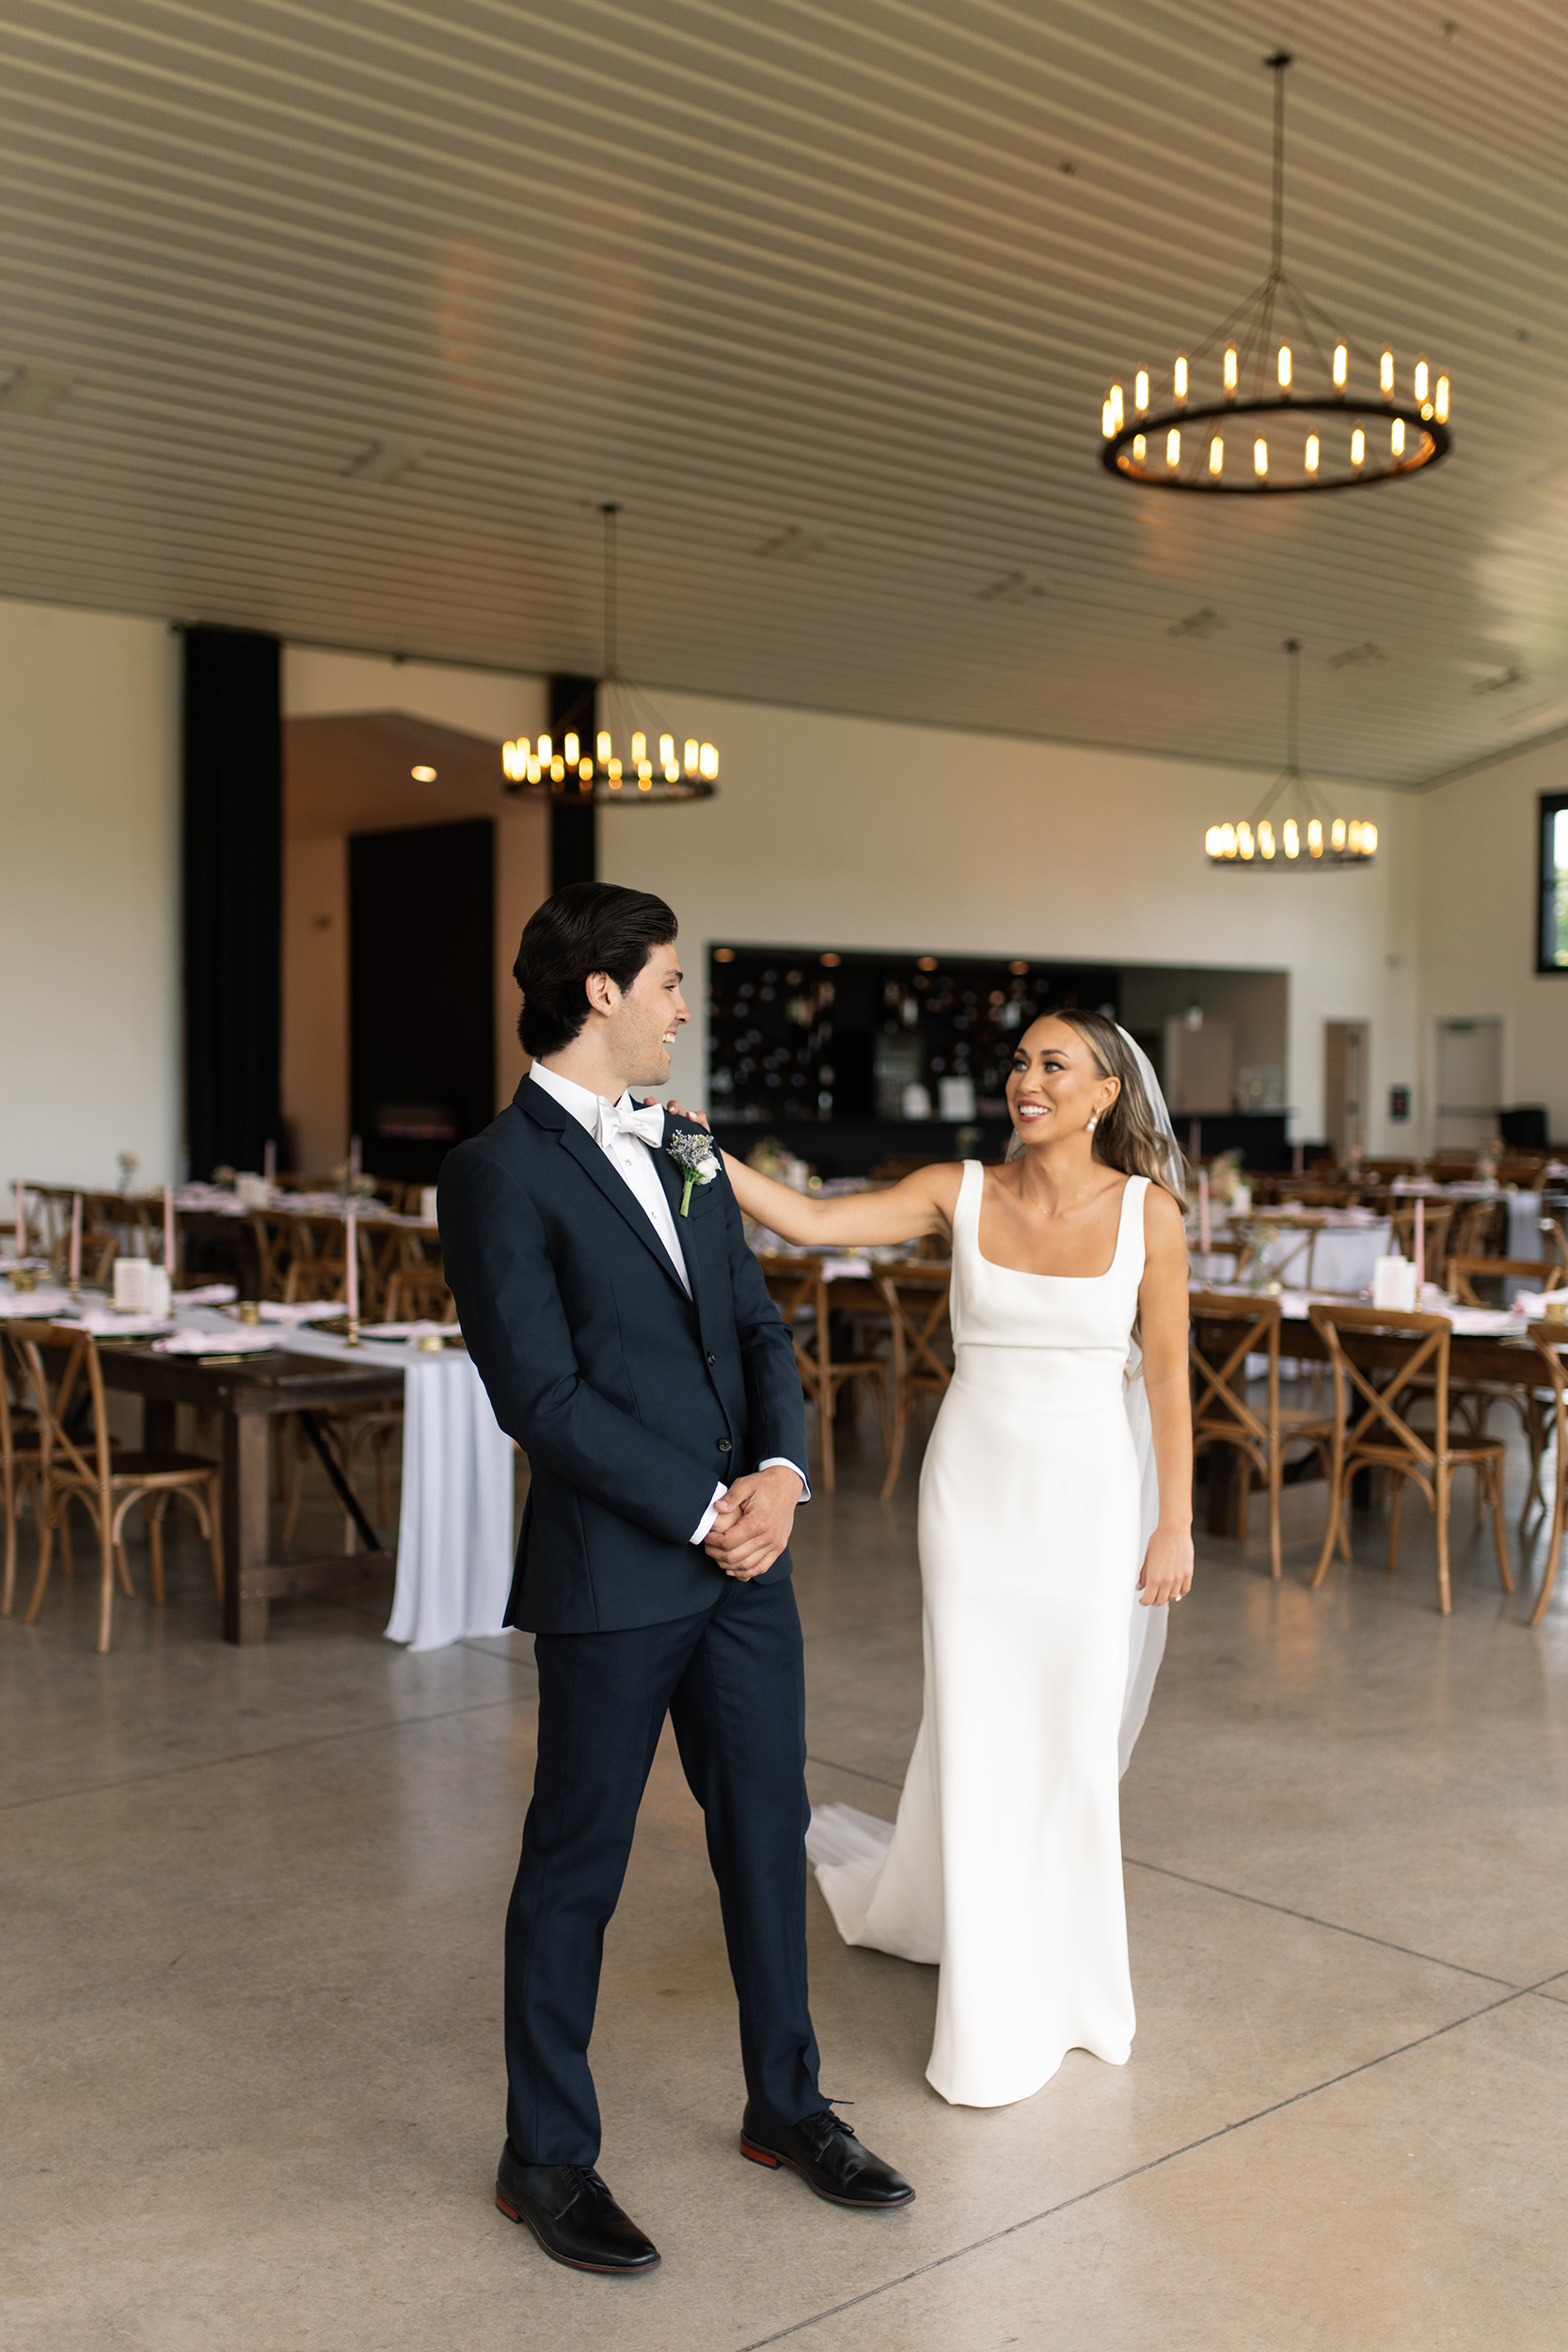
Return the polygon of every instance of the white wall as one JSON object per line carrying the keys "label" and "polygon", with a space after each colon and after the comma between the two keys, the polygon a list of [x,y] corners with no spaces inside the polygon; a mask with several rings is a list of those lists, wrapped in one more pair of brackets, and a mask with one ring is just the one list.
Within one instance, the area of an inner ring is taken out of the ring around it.
{"label": "white wall", "polygon": [[112,1188],[121,1150],[139,1156],[141,1182],[159,1184],[175,1176],[181,1116],[179,967],[179,641],[161,621],[0,600],[0,1182],[25,1177]]}
{"label": "white wall", "polygon": [[708,946],[727,942],[1281,968],[1290,973],[1289,1084],[1297,1135],[1322,1135],[1323,1023],[1351,1017],[1370,1022],[1373,1081],[1369,1148],[1400,1150],[1410,1131],[1386,1123],[1387,1086],[1415,1080],[1418,798],[1336,786],[1328,796],[1345,814],[1370,817],[1381,829],[1380,859],[1370,871],[1277,876],[1210,869],[1202,847],[1207,824],[1249,813],[1272,779],[1185,762],[670,694],[661,699],[675,734],[712,738],[721,751],[721,793],[709,803],[603,811],[599,864],[606,879],[659,892],[680,916],[694,1020],[679,1047],[672,1084],[683,1100],[705,1103],[703,1005]]}
{"label": "white wall", "polygon": [[1568,1138],[1568,975],[1536,973],[1537,825],[1540,795],[1568,793],[1568,742],[1556,742],[1507,758],[1420,796],[1422,846],[1421,1071],[1423,1136],[1431,1139],[1434,1107],[1435,1025],[1439,1019],[1493,1016],[1503,1021],[1503,1103],[1545,1102],[1554,1139]]}

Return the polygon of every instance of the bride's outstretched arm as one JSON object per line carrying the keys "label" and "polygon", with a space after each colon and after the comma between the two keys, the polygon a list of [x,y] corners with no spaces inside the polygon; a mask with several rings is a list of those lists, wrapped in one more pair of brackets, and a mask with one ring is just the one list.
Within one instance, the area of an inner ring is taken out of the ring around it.
{"label": "bride's outstretched arm", "polygon": [[1138,1296],[1144,1381],[1148,1402],[1159,1489],[1159,1520],[1149,1542],[1139,1580],[1142,1601],[1152,1606],[1181,1597],[1190,1588],[1193,1575],[1192,1511],[1192,1435],[1188,1353],[1189,1299],[1186,1246],[1180,1212],[1171,1196],[1151,1184],[1145,1204],[1146,1267]]}
{"label": "bride's outstretched arm", "polygon": [[928,1234],[948,1234],[962,1169],[956,1164],[932,1165],[882,1190],[820,1199],[802,1195],[760,1174],[724,1152],[723,1164],[742,1210],[765,1228],[798,1245],[878,1246],[913,1241]]}
{"label": "bride's outstretched arm", "polygon": [[[799,1246],[876,1247],[916,1240],[931,1233],[947,1237],[962,1176],[961,1164],[932,1164],[895,1184],[872,1192],[815,1200],[765,1177],[724,1152],[723,1165],[742,1211],[768,1230]],[[686,1111],[673,1099],[666,1107],[706,1127],[709,1122],[699,1113]]]}

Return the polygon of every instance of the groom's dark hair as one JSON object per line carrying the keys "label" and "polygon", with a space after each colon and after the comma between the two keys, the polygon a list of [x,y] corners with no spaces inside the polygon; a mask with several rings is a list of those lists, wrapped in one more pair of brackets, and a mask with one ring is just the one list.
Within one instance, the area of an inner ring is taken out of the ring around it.
{"label": "groom's dark hair", "polygon": [[559,1051],[579,1033],[587,1018],[586,980],[594,972],[605,972],[622,991],[629,990],[656,946],[674,942],[679,928],[671,907],[654,895],[607,883],[578,882],[556,891],[535,911],[524,930],[513,974],[524,994],[517,1032],[525,1052],[533,1059]]}

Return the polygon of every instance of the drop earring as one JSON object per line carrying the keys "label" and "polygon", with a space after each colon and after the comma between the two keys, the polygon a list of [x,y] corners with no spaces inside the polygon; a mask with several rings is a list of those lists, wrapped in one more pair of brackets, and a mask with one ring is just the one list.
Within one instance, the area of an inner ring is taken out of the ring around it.
{"label": "drop earring", "polygon": [[1086,1133],[1092,1136],[1098,1122],[1099,1113],[1091,1113],[1086,1123]]}

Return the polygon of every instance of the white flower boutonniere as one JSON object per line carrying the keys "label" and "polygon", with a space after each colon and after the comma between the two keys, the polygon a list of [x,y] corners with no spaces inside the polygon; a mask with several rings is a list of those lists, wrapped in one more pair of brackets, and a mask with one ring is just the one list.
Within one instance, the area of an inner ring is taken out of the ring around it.
{"label": "white flower boutonniere", "polygon": [[684,1183],[680,1209],[682,1218],[688,1217],[692,1188],[697,1184],[707,1184],[719,1177],[720,1166],[710,1138],[706,1134],[673,1130],[666,1137],[664,1149],[683,1173]]}

